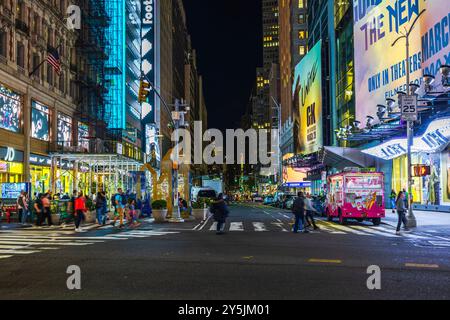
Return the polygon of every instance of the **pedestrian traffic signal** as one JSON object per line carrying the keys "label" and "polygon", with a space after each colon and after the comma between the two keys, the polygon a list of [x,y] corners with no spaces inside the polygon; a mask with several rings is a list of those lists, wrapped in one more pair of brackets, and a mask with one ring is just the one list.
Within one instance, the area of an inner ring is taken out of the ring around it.
{"label": "pedestrian traffic signal", "polygon": [[422,165],[416,165],[412,168],[414,168],[414,176],[417,177],[423,177],[431,175],[431,168],[430,166]]}
{"label": "pedestrian traffic signal", "polygon": [[146,81],[142,80],[140,82],[139,95],[138,99],[139,103],[143,103],[147,101],[147,98],[149,94],[150,90],[149,90],[151,86],[149,85],[151,84]]}

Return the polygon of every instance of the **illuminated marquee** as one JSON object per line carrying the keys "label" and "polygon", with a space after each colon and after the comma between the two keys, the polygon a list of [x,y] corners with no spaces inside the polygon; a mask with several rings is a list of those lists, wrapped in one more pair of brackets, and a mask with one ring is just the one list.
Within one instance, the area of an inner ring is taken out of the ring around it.
{"label": "illuminated marquee", "polygon": [[[142,72],[147,79],[153,84],[155,84],[155,19],[156,9],[155,0],[142,0]],[[150,123],[154,123],[155,115],[154,117],[155,107],[155,92],[151,88],[147,102],[142,104],[142,119],[145,124]]]}
{"label": "illuminated marquee", "polygon": [[[442,151],[450,142],[450,118],[443,118],[432,122],[428,127],[426,131],[422,136],[414,138],[414,142],[412,148],[412,152],[418,152],[433,153]],[[403,139],[395,139],[387,142],[375,147],[364,150],[361,152],[386,160],[391,160],[404,155],[407,154],[407,138]]]}

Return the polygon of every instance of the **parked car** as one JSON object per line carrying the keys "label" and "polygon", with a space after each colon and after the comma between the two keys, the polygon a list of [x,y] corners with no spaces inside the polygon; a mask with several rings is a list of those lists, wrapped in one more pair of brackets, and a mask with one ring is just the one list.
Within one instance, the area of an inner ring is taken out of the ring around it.
{"label": "parked car", "polygon": [[258,202],[262,203],[264,201],[262,197],[258,195],[254,195],[256,196],[253,196],[253,202]]}
{"label": "parked car", "polygon": [[[279,206],[282,209],[292,209],[293,202],[296,196],[294,195],[287,194],[286,196],[285,194]],[[289,208],[287,207],[288,203],[291,207]]]}
{"label": "parked car", "polygon": [[270,205],[274,203],[274,197],[270,196],[266,196],[268,197],[265,197],[264,202],[265,205]]}

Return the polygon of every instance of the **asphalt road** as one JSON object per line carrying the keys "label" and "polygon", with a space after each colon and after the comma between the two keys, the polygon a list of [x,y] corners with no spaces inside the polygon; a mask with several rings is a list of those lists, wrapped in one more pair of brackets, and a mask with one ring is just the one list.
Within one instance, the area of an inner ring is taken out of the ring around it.
{"label": "asphalt road", "polygon": [[[450,299],[450,230],[445,227],[418,231],[398,238],[391,227],[383,225],[378,228],[370,225],[354,223],[344,227],[320,221],[321,232],[306,234],[294,234],[289,232],[291,217],[287,211],[250,204],[230,207],[232,212],[224,235],[218,237],[213,230],[213,223],[210,219],[203,225],[188,223],[177,225],[144,224],[139,230],[94,230],[80,236],[66,230],[32,230],[0,231],[0,299],[174,299],[178,300],[207,299],[219,300],[270,299]],[[81,268],[81,290],[68,290],[66,283],[68,276],[66,270],[71,264]],[[368,290],[368,266],[379,266],[381,273],[381,290]]]}

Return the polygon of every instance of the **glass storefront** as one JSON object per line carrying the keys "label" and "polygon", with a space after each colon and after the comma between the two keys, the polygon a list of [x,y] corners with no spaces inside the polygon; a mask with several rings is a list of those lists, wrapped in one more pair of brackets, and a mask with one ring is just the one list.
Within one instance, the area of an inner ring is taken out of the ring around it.
{"label": "glass storefront", "polygon": [[[429,176],[422,177],[413,177],[412,195],[414,203],[424,205],[440,205],[440,194],[441,160],[441,153],[414,153],[412,156],[412,165],[423,165],[430,166],[431,171]],[[407,190],[407,155],[400,157],[393,160],[392,181],[392,188],[397,193],[403,190]]]}

